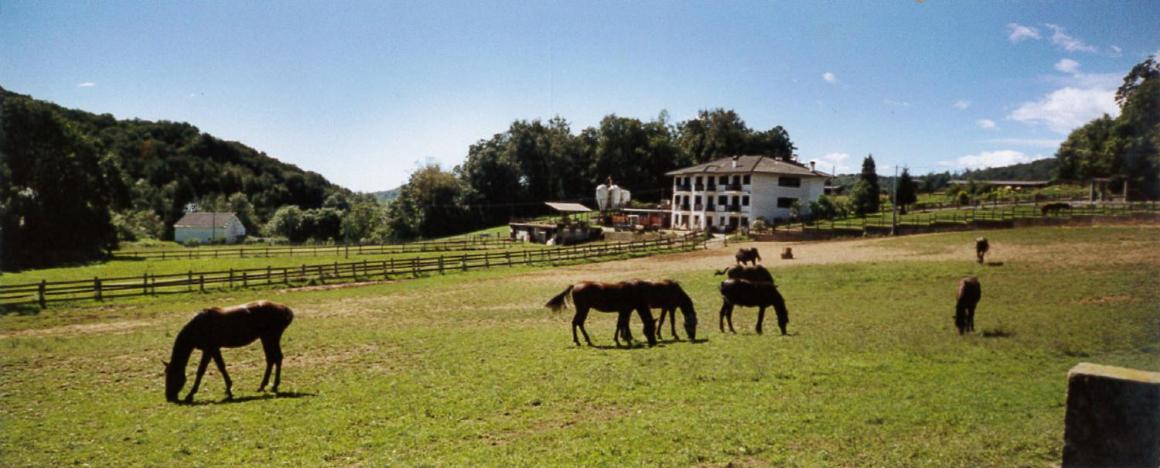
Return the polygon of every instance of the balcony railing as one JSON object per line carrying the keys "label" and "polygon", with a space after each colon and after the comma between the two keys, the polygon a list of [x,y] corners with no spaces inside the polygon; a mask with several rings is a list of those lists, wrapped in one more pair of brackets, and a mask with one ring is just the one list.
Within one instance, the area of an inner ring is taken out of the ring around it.
{"label": "balcony railing", "polygon": [[739,183],[731,183],[726,186],[726,190],[731,191],[741,191],[743,186]]}
{"label": "balcony railing", "polygon": [[689,211],[690,209],[690,205],[686,203],[684,203],[679,205],[679,210],[684,211]]}
{"label": "balcony railing", "polygon": [[716,205],[712,204],[708,204],[706,207],[706,210],[709,211],[716,211]]}
{"label": "balcony railing", "polygon": [[741,211],[741,205],[739,204],[730,204],[729,207],[728,211],[734,212],[738,212]]}
{"label": "balcony railing", "polygon": [[717,189],[717,185],[715,184],[708,184],[707,187],[707,191],[716,191]]}
{"label": "balcony railing", "polygon": [[703,191],[705,186],[703,185],[705,184],[695,184],[694,186],[694,190],[699,191]]}
{"label": "balcony railing", "polygon": [[701,204],[695,204],[693,208],[694,211],[702,211],[703,207],[703,205]]}
{"label": "balcony railing", "polygon": [[691,191],[691,184],[676,184],[675,186],[675,190],[680,191]]}

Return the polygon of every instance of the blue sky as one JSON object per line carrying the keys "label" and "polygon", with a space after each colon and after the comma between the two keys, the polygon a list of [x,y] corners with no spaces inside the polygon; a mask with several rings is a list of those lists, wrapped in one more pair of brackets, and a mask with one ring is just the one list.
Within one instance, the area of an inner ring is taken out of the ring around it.
{"label": "blue sky", "polygon": [[402,184],[418,162],[434,159],[448,169],[462,161],[470,144],[506,129],[512,120],[563,116],[579,131],[611,113],[649,120],[666,109],[674,122],[693,117],[700,108],[734,108],[755,129],[784,125],[805,160],[817,160],[822,170],[855,171],[866,154],[873,153],[881,173],[891,173],[897,163],[917,173],[1006,164],[1051,156],[1069,131],[1103,112],[1116,113],[1112,96],[1124,73],[1160,48],[1160,2],[968,2],[943,0],[876,2],[319,2],[241,2],[5,1],[0,4],[0,86],[69,107],[126,118],[185,120],[221,138],[237,140],[359,191],[385,190]]}

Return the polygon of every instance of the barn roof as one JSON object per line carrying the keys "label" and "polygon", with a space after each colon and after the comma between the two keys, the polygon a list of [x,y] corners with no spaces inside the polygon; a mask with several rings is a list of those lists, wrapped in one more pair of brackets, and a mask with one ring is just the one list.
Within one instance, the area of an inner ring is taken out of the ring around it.
{"label": "barn roof", "polygon": [[549,202],[545,202],[545,204],[559,212],[570,213],[574,213],[591,212],[592,210],[579,203]]}
{"label": "barn roof", "polygon": [[186,214],[174,224],[174,227],[197,228],[212,228],[216,222],[216,227],[223,228],[227,227],[231,219],[240,222],[237,218],[235,213],[231,212],[192,212]]}
{"label": "barn roof", "polygon": [[734,157],[726,157],[709,162],[668,172],[664,175],[673,176],[690,174],[713,173],[729,174],[762,173],[803,176],[830,177],[825,173],[810,169],[804,165],[764,156],[736,156],[736,167],[734,167]]}

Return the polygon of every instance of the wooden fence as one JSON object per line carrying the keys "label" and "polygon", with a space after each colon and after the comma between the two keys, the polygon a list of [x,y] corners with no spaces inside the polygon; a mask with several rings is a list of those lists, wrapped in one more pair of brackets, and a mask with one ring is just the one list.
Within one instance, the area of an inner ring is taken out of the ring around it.
{"label": "wooden fence", "polygon": [[[1071,207],[1044,213],[1041,205],[1016,204],[921,212],[913,212],[898,217],[898,225],[927,226],[938,224],[969,223],[980,221],[1009,221],[1018,219],[1084,216],[1113,216],[1130,215],[1138,213],[1156,213],[1160,207],[1154,200],[1146,202],[1082,204],[1072,204]],[[838,220],[824,220],[808,223],[802,227],[807,230],[822,229],[861,229],[867,227],[890,227],[892,223],[892,216],[890,212],[882,212],[863,218],[849,218]]]}
{"label": "wooden fence", "polygon": [[0,285],[0,306],[38,304],[42,309],[52,302],[94,300],[103,301],[127,297],[200,292],[223,288],[302,285],[307,284],[338,284],[362,281],[398,279],[433,273],[444,273],[485,268],[582,260],[651,251],[672,251],[693,249],[705,245],[702,236],[686,235],[681,237],[640,241],[593,244],[551,249],[495,252],[350,262],[304,265],[297,267],[271,267],[156,275],[145,274],[131,277],[96,278],[85,280]]}
{"label": "wooden fence", "polygon": [[429,241],[395,244],[366,244],[267,246],[250,246],[172,249],[129,251],[115,252],[114,257],[129,259],[162,259],[244,258],[299,257],[341,255],[345,257],[352,255],[376,255],[433,252],[485,250],[510,248],[515,242],[506,238],[476,239],[472,238],[463,240]]}

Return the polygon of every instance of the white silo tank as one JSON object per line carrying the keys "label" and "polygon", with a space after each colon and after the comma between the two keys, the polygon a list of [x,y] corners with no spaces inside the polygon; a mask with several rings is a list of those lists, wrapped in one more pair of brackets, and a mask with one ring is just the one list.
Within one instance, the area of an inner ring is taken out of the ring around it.
{"label": "white silo tank", "polygon": [[603,184],[597,186],[595,195],[597,204],[599,210],[603,211],[607,209],[609,204],[609,196],[610,194],[609,187]]}
{"label": "white silo tank", "polygon": [[631,199],[631,195],[629,190],[625,189],[620,189],[618,204],[620,208],[627,207]]}

